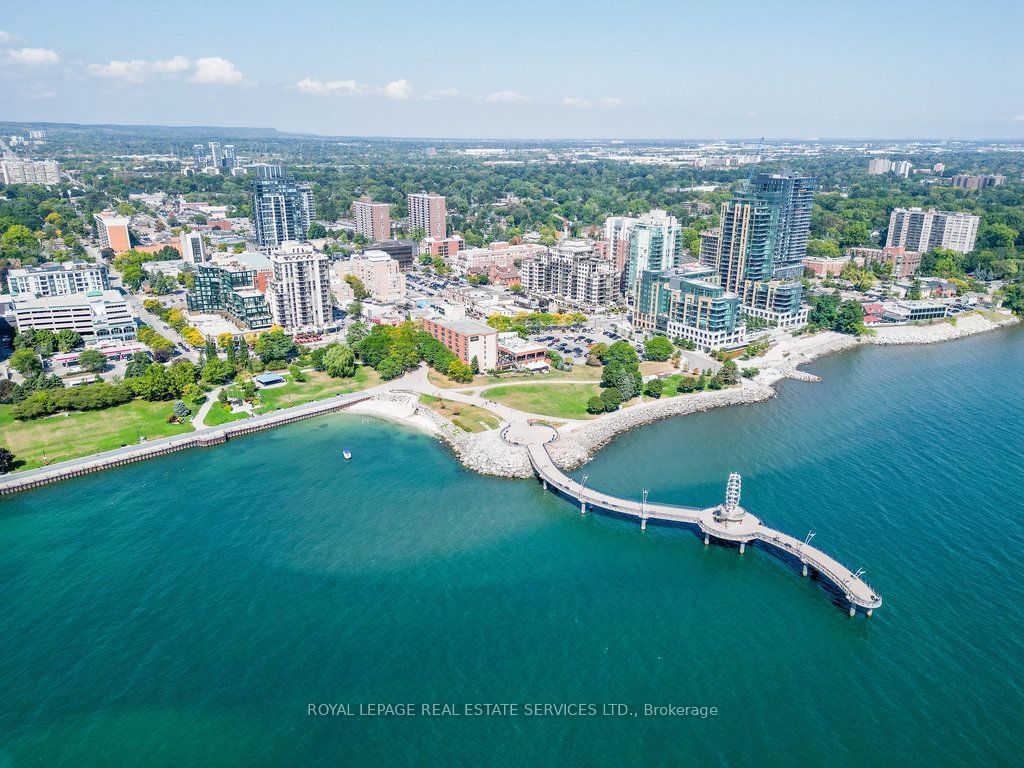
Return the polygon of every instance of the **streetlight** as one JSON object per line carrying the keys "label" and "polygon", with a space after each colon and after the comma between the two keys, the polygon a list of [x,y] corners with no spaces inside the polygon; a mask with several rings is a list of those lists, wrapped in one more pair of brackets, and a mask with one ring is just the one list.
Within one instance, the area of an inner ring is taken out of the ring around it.
{"label": "streetlight", "polygon": [[816,531],[810,530],[802,543],[798,548],[798,555],[804,546],[809,544],[812,539],[816,536]]}
{"label": "streetlight", "polygon": [[580,510],[581,515],[585,515],[586,511],[585,492],[585,488],[589,475],[585,474],[582,477],[580,496],[581,507]]}
{"label": "streetlight", "polygon": [[642,492],[641,515],[641,521],[642,519],[641,527],[642,531],[646,529],[647,516],[646,509],[646,504],[649,490],[647,488],[643,488]]}

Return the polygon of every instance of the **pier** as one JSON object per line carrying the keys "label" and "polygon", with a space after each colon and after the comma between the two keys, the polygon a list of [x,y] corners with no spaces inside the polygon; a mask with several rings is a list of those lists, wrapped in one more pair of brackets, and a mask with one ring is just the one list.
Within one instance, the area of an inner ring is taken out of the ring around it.
{"label": "pier", "polygon": [[526,447],[534,470],[545,489],[574,500],[583,515],[589,510],[603,511],[635,519],[644,531],[649,521],[695,527],[703,536],[704,545],[721,542],[737,545],[739,554],[743,556],[748,545],[758,544],[774,551],[784,559],[798,564],[803,576],[814,574],[827,582],[845,600],[851,618],[860,610],[868,617],[881,605],[882,599],[862,578],[863,571],[854,572],[824,552],[810,545],[809,539],[801,540],[765,525],[760,519],[740,506],[740,475],[730,475],[724,504],[706,508],[664,504],[650,501],[646,489],[639,500],[626,499],[596,491],[572,479],[558,468],[548,453],[547,445],[557,438],[557,432],[548,426],[537,424],[512,424],[503,431],[503,436],[508,442]]}

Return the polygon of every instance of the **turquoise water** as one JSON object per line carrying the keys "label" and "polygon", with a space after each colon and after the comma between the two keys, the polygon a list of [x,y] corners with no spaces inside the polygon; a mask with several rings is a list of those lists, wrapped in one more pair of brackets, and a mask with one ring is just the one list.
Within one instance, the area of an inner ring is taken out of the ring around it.
{"label": "turquoise water", "polygon": [[[774,401],[668,421],[622,436],[577,474],[605,491],[690,503],[719,501],[729,470],[744,473],[744,505],[795,536],[816,529],[816,544],[858,567],[886,601],[872,619],[849,619],[820,588],[764,552],[702,546],[691,533],[586,516],[533,483],[477,477],[426,436],[354,415],[328,417],[15,496],[0,503],[0,766],[571,765],[865,766],[1020,765],[1024,740],[1024,507],[1020,495],[1024,432],[1024,332],[1012,330],[936,346],[857,350],[817,362],[823,383],[784,382]],[[358,716],[358,706],[374,703],[517,703],[516,717]],[[526,704],[625,704],[625,717],[527,716]],[[717,707],[709,717],[644,717],[643,704]],[[308,705],[347,703],[352,716],[310,717]]]}

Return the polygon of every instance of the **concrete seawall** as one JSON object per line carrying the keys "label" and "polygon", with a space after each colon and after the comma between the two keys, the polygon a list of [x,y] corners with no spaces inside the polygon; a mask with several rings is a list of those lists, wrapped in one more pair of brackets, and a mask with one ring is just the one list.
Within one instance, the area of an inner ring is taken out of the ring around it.
{"label": "concrete seawall", "polygon": [[38,469],[6,476],[0,482],[0,497],[68,479],[149,459],[187,449],[221,444],[230,439],[341,410],[372,396],[364,392],[336,397],[216,427],[210,427],[190,433],[125,447],[83,458],[70,460]]}

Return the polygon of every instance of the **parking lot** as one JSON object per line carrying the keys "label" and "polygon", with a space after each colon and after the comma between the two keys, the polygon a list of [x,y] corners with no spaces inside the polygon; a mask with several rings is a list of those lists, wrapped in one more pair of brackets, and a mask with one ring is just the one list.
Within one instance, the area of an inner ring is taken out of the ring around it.
{"label": "parking lot", "polygon": [[559,354],[565,359],[570,359],[576,364],[585,363],[588,352],[593,345],[599,343],[610,345],[616,341],[625,340],[635,347],[643,360],[643,344],[638,341],[632,341],[610,328],[598,330],[588,325],[577,330],[571,329],[565,329],[561,332],[555,331],[544,332],[529,336],[531,340],[545,345]]}

